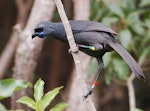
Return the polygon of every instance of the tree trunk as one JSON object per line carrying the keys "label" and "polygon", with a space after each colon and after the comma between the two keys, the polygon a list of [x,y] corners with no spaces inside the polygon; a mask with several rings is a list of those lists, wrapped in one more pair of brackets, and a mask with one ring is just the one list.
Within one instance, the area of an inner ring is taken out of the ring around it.
{"label": "tree trunk", "polygon": [[[33,77],[34,75],[34,71],[36,67],[38,57],[42,48],[43,43],[44,39],[35,38],[33,41],[31,37],[35,25],[41,21],[47,21],[51,19],[53,14],[54,8],[54,4],[52,1],[46,0],[35,0],[30,17],[24,30],[20,35],[21,40],[17,48],[15,59],[15,64],[14,68],[13,77],[16,79],[23,79],[32,82]],[[12,96],[12,99],[11,103],[12,109],[23,109],[27,111],[29,111],[29,109],[28,109],[21,104],[17,103],[16,105],[16,100],[25,95],[29,95],[31,91],[32,90],[28,90],[24,89],[16,93]],[[38,15],[37,13],[38,11]]]}
{"label": "tree trunk", "polygon": [[[82,99],[83,94],[82,89],[79,84],[80,84],[80,82],[77,77],[76,75],[76,71],[75,68],[74,68],[71,79],[70,78],[70,82],[66,91],[66,92],[68,96],[67,104],[68,102],[69,106],[69,108],[68,106],[67,111],[87,111],[87,108],[83,101],[83,97]],[[90,12],[90,0],[74,0],[74,19],[77,20],[89,20]],[[82,70],[83,69],[85,73],[84,72],[84,77],[86,80],[86,71],[88,67],[90,59],[90,56],[83,54],[85,53],[80,52],[79,54],[83,68],[82,66]]]}
{"label": "tree trunk", "polygon": [[20,29],[21,31],[22,29],[25,25],[28,18],[29,13],[31,9],[33,0],[25,0],[27,1],[21,0],[16,0],[17,10],[18,8],[17,22],[15,26],[13,27],[13,31],[12,35],[11,35],[9,40],[0,58],[0,78],[1,80],[4,76],[4,75],[8,69],[11,64],[12,60],[14,56],[17,45],[19,41],[19,37],[18,37]]}

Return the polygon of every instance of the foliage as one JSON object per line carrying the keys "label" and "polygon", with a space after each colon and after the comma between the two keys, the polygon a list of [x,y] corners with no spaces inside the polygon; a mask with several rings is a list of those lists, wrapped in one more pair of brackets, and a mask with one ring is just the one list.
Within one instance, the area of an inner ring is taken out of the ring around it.
{"label": "foliage", "polygon": [[[150,44],[149,46],[150,40],[150,8],[147,6],[150,6],[150,1],[146,0],[116,0],[118,1],[112,0],[92,0],[91,17],[92,20],[96,21],[100,21],[105,24],[112,27],[112,28],[118,32],[120,37],[115,38],[121,43],[123,47],[127,49],[138,62],[139,60],[139,64],[142,64],[145,60],[150,54]],[[113,52],[114,53],[105,54],[104,59],[104,64],[107,69],[106,82],[110,84],[113,76],[122,80],[126,80],[129,74],[129,68],[125,62],[115,53]]]}
{"label": "foliage", "polygon": [[[18,91],[24,88],[31,87],[32,86],[31,83],[27,82],[23,80],[8,79],[4,79],[6,80],[1,80],[0,83],[0,100],[1,100],[8,97],[12,96],[12,94],[16,91]],[[0,111],[7,111],[5,107],[0,103]]]}
{"label": "foliage", "polygon": [[[37,111],[44,111],[51,102],[56,96],[59,92],[59,90],[63,88],[62,86],[54,89],[53,90],[48,92],[45,95],[44,92],[44,81],[43,81],[40,79],[35,83],[34,88],[34,100],[31,98],[27,96],[25,96],[19,99],[20,100],[16,101],[26,105],[31,108]],[[67,107],[68,105],[65,103],[60,103],[58,104],[51,109],[50,111],[61,111]]]}
{"label": "foliage", "polygon": [[0,100],[1,100],[5,98],[10,97],[14,92],[22,89],[27,87],[31,87],[32,86],[31,83],[21,80],[9,79],[4,79],[6,80],[1,80],[0,83]]}
{"label": "foliage", "polygon": [[4,105],[3,106],[0,102],[0,111],[7,111],[7,110]]}
{"label": "foliage", "polygon": [[98,66],[97,62],[95,58],[91,58],[89,68],[88,66],[87,72],[88,72],[87,74],[90,78],[91,74],[92,74],[96,72]]}
{"label": "foliage", "polygon": [[65,108],[69,106],[65,103],[62,102],[57,104],[51,109],[49,110],[52,111],[61,111],[65,109]]}
{"label": "foliage", "polygon": [[144,111],[141,109],[137,108],[133,111]]}

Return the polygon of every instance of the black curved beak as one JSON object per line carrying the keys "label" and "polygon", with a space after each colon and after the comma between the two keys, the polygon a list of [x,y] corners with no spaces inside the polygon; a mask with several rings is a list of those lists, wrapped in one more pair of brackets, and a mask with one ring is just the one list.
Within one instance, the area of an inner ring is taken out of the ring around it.
{"label": "black curved beak", "polygon": [[36,37],[37,36],[39,36],[39,32],[36,32],[32,34],[32,39]]}

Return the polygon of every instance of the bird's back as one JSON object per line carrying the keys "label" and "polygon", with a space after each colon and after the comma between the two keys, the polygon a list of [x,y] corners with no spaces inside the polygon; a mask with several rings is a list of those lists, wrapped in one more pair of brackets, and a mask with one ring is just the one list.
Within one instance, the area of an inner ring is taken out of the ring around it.
{"label": "bird's back", "polygon": [[90,31],[95,32],[93,31],[98,32],[107,32],[114,35],[117,35],[117,33],[107,26],[101,23],[96,22],[92,21],[78,20],[76,21],[69,21],[73,32],[75,33],[82,32],[92,32]]}

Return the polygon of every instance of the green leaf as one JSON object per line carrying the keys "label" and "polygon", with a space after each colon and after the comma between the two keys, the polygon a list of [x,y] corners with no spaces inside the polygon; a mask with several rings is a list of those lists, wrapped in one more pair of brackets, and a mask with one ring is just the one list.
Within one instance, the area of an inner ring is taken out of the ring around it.
{"label": "green leaf", "polygon": [[142,54],[139,59],[139,64],[142,64],[149,55],[150,53],[150,47],[146,47],[148,48],[144,49]]}
{"label": "green leaf", "polygon": [[51,109],[49,110],[52,111],[61,111],[67,108],[68,106],[69,105],[63,102],[61,103],[59,103],[56,105]]}
{"label": "green leaf", "polygon": [[120,36],[120,41],[123,46],[127,49],[129,50],[130,49],[130,45],[132,37],[131,32],[127,29],[123,29],[125,30],[121,30],[119,34]]}
{"label": "green leaf", "polygon": [[0,83],[0,100],[6,98],[6,97],[10,97],[14,92],[20,90],[24,88],[31,87],[32,86],[31,83],[21,80],[9,79],[4,79],[6,80],[1,80]]}
{"label": "green leaf", "polygon": [[41,100],[42,97],[44,93],[43,90],[44,92],[44,81],[40,79],[35,83],[34,88],[34,99],[37,101]]}
{"label": "green leaf", "polygon": [[150,29],[150,20],[148,19],[146,19],[144,23],[144,25]]}
{"label": "green leaf", "polygon": [[103,57],[105,67],[108,67],[109,66],[112,59],[112,53],[106,53]]}
{"label": "green leaf", "polygon": [[43,108],[42,100],[39,100],[35,102],[35,105],[36,111],[44,111]]}
{"label": "green leaf", "polygon": [[90,76],[97,71],[98,63],[97,65],[97,60],[95,58],[91,58],[89,66],[88,65],[87,75]]}
{"label": "green leaf", "polygon": [[127,22],[126,20],[127,25],[132,26],[139,23],[140,21],[139,17],[139,13],[135,11],[136,12],[131,12],[127,17]]}
{"label": "green leaf", "polygon": [[137,108],[133,111],[144,111],[144,110]]}
{"label": "green leaf", "polygon": [[7,111],[7,110],[4,105],[0,103],[0,111]]}
{"label": "green leaf", "polygon": [[112,4],[108,6],[109,10],[114,14],[122,18],[123,16],[124,18],[124,13],[122,9],[119,5],[113,4]]}
{"label": "green leaf", "polygon": [[126,63],[125,65],[125,62],[122,62],[124,61],[117,58],[115,58],[114,57],[113,62],[114,69],[120,79],[125,80],[126,80],[129,74],[129,69]]}
{"label": "green leaf", "polygon": [[142,24],[134,24],[136,25],[132,26],[132,28],[135,32],[141,36],[143,36],[145,32],[144,28],[143,28]]}
{"label": "green leaf", "polygon": [[129,25],[133,31],[142,36],[144,36],[142,35],[146,32],[145,31],[143,27],[143,23],[141,21],[139,16],[141,15],[137,12],[133,12],[131,13],[127,16],[127,20],[126,21],[127,25]]}
{"label": "green leaf", "polygon": [[111,77],[110,73],[109,73],[105,75],[105,81],[107,85],[110,85],[112,81],[111,82]]}
{"label": "green leaf", "polygon": [[106,25],[110,26],[114,23],[115,23],[120,19],[116,17],[105,17],[102,19],[102,23],[106,24]]}
{"label": "green leaf", "polygon": [[124,8],[126,11],[126,13],[130,13],[134,10],[136,9],[135,0],[122,0],[122,6],[124,6]]}
{"label": "green leaf", "polygon": [[142,7],[150,5],[150,0],[141,0],[140,5],[140,7]]}
{"label": "green leaf", "polygon": [[50,91],[43,96],[42,101],[43,110],[45,110],[45,109],[51,102],[56,96],[59,92],[59,90],[63,88],[63,86],[56,88],[51,91]]}
{"label": "green leaf", "polygon": [[27,96],[25,96],[16,101],[23,104],[24,104],[33,109],[36,110],[36,106],[35,108],[36,104],[35,101],[29,97]]}

